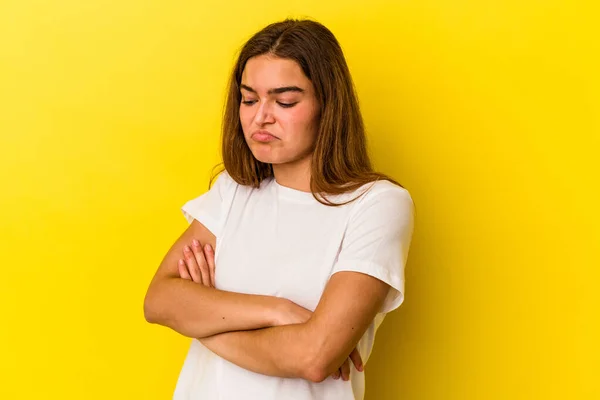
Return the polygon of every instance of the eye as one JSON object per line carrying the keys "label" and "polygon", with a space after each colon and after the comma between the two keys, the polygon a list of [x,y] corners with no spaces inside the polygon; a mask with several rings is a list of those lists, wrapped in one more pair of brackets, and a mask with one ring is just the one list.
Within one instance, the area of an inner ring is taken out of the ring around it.
{"label": "eye", "polygon": [[277,104],[281,106],[283,108],[290,108],[296,105],[297,103],[298,102],[288,103],[277,102]]}
{"label": "eye", "polygon": [[252,104],[256,103],[256,100],[244,100],[243,99],[242,104],[249,106],[254,105]]}

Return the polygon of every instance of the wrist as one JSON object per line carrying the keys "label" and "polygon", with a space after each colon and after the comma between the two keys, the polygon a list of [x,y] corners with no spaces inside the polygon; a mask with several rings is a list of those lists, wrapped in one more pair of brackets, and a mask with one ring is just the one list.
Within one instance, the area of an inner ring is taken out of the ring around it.
{"label": "wrist", "polygon": [[270,326],[280,326],[285,324],[285,317],[289,311],[290,304],[290,300],[283,298],[275,297],[271,297],[272,303],[268,309],[268,319]]}

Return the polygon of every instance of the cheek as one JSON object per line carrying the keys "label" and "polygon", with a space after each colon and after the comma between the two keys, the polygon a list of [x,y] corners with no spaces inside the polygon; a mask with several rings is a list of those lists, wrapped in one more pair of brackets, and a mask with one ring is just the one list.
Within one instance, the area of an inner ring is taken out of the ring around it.
{"label": "cheek", "polygon": [[244,131],[245,132],[252,122],[253,118],[253,113],[249,109],[242,107],[240,110],[239,114],[240,122]]}
{"label": "cheek", "polygon": [[312,134],[315,127],[314,114],[310,109],[302,108],[290,110],[280,117],[280,122],[283,127],[288,130],[290,134],[297,135],[302,135],[302,137],[297,137],[297,139],[303,139]]}

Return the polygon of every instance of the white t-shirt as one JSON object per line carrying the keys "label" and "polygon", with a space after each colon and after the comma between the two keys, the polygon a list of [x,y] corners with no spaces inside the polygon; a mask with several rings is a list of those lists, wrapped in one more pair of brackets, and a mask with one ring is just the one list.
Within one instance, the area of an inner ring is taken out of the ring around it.
{"label": "white t-shirt", "polygon": [[[196,218],[216,236],[215,271],[216,288],[240,293],[268,295],[286,298],[312,311],[316,308],[328,280],[332,274],[341,271],[356,271],[376,277],[390,285],[389,293],[382,308],[359,342],[358,349],[364,363],[368,361],[374,342],[375,334],[385,315],[403,302],[404,271],[414,227],[414,204],[408,191],[388,181],[382,180],[364,185],[353,193],[327,197],[338,204],[366,192],[360,199],[343,206],[334,207],[321,204],[311,194],[282,186],[273,178],[264,180],[259,189],[237,184],[226,172],[222,172],[208,192],[186,203],[181,209],[189,223]],[[178,380],[174,395],[175,400],[201,399],[206,400],[288,400],[363,400],[365,388],[364,374],[351,367],[350,381],[336,380],[330,377],[318,384],[303,379],[271,377],[243,369],[211,352],[197,340],[193,339]]]}

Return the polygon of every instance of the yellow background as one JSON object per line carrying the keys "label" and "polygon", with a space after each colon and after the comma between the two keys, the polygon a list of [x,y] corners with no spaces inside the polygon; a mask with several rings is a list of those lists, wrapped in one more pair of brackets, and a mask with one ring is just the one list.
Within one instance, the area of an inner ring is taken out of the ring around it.
{"label": "yellow background", "polygon": [[336,34],[345,51],[359,93],[375,164],[409,188],[417,205],[417,223],[407,271],[406,303],[383,323],[367,373],[367,400],[392,399],[599,399],[600,239],[599,182],[599,14],[590,1],[474,0],[331,2],[317,1],[205,2],[129,0],[111,1],[4,1],[0,2],[0,246],[0,399],[170,399],[189,341],[169,330],[145,323],[141,307],[146,287],[164,253],[186,225],[178,207],[206,190],[211,167],[218,161],[219,127],[226,79],[238,48],[255,30],[287,16],[310,16],[324,23]]}

